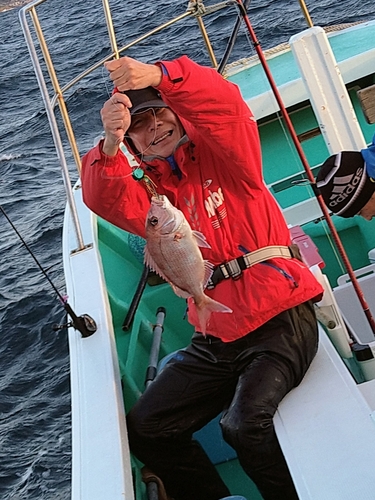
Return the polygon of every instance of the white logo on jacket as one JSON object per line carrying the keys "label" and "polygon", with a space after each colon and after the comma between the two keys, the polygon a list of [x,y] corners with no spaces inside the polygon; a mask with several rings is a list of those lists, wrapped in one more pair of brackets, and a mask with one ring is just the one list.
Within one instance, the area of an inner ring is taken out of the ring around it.
{"label": "white logo on jacket", "polygon": [[218,187],[216,191],[207,189],[211,184],[212,180],[204,182],[203,187],[205,188],[204,201],[205,208],[208,216],[211,220],[212,225],[214,229],[218,229],[220,226],[223,219],[227,217],[227,213],[223,193],[221,187]]}
{"label": "white logo on jacket", "polygon": [[217,209],[223,204],[224,200],[222,190],[219,186],[217,192],[213,192],[210,190],[208,191],[209,195],[205,200],[205,207],[210,218],[211,217],[215,215],[216,208]]}

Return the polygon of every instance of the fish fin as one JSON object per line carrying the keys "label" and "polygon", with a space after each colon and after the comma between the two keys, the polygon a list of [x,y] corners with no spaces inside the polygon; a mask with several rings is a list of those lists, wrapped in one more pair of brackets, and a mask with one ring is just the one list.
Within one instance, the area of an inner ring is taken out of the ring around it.
{"label": "fish fin", "polygon": [[203,233],[193,230],[192,233],[195,238],[196,242],[199,247],[206,248],[211,248],[211,247],[206,240],[206,238]]}
{"label": "fish fin", "polygon": [[213,264],[206,260],[204,262],[204,266],[205,272],[203,282],[203,288],[207,288],[206,287],[213,273],[214,269],[214,268]]}
{"label": "fish fin", "polygon": [[228,313],[232,313],[234,311],[226,306],[212,299],[206,295],[204,295],[204,299],[198,304],[196,303],[197,316],[198,318],[200,331],[202,334],[206,334],[206,328],[210,318],[212,312]]}
{"label": "fish fin", "polygon": [[191,297],[191,294],[184,290],[171,283],[167,277],[165,275],[160,269],[158,265],[157,265],[149,252],[146,244],[145,248],[144,249],[144,262],[150,269],[154,271],[160,276],[167,282],[168,282],[177,296],[187,299],[187,298]]}
{"label": "fish fin", "polygon": [[184,290],[169,282],[175,294],[178,296],[186,299],[192,296],[190,292],[189,294],[186,290]]}
{"label": "fish fin", "polygon": [[[204,272],[203,285],[203,289],[206,288],[207,284],[211,277],[213,273],[214,267],[210,262],[205,260],[204,263]],[[192,296],[191,293],[187,292],[187,291],[182,289],[171,283],[170,283],[176,295],[177,295],[184,298],[188,298]],[[224,311],[227,312],[232,312],[231,310],[229,311]]]}
{"label": "fish fin", "polygon": [[145,264],[153,271],[154,271],[161,277],[166,281],[168,282],[168,279],[160,269],[158,265],[157,265],[149,252],[146,244],[144,248],[144,264]]}
{"label": "fish fin", "polygon": [[[206,260],[204,262],[204,270],[203,285],[203,289],[205,289],[213,273],[214,269],[214,268],[213,264]],[[186,290],[184,290],[171,283],[171,285],[173,289],[176,294],[177,295],[184,298],[188,298],[192,296],[190,292],[189,294]],[[228,312],[230,311],[225,311]]]}

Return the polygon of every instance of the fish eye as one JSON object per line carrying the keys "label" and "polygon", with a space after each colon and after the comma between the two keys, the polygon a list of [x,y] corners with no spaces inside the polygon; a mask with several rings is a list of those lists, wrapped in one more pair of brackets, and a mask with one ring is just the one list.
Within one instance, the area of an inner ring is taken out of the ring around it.
{"label": "fish eye", "polygon": [[154,216],[150,218],[149,221],[152,226],[156,226],[158,223],[158,218],[155,216]]}

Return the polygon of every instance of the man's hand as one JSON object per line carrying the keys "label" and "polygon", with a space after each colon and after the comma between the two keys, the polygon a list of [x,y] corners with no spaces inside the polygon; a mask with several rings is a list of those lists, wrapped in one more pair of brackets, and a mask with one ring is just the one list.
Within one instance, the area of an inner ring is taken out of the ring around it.
{"label": "man's hand", "polygon": [[119,146],[124,136],[130,125],[131,121],[129,108],[132,104],[130,100],[125,94],[120,93],[116,93],[111,96],[111,98],[105,102],[101,111],[101,117],[105,133],[105,138],[103,146],[103,152],[109,156],[114,156],[117,154]]}
{"label": "man's hand", "polygon": [[110,77],[113,82],[115,87],[120,91],[144,89],[149,86],[155,87],[159,85],[162,79],[162,71],[160,67],[152,64],[146,64],[129,57],[124,57],[111,61],[104,64],[105,68],[110,72]]}

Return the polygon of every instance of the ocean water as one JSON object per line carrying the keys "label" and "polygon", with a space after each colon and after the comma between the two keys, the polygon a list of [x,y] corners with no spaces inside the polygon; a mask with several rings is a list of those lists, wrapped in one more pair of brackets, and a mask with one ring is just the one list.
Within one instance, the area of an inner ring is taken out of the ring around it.
{"label": "ocean water", "polygon": [[[71,452],[69,365],[67,335],[65,330],[54,332],[51,325],[65,321],[63,311],[52,290],[2,215],[0,213],[0,498],[6,500],[40,499],[66,500],[70,498]],[[60,291],[65,292],[61,251],[61,236],[65,199],[62,180],[42,101],[18,19],[18,10],[26,1],[0,0],[0,90],[0,202]],[[38,10],[61,84],[65,83],[89,63],[110,53],[101,11],[101,1],[49,0]],[[87,150],[102,130],[98,111],[112,88],[104,69],[99,69],[67,94],[67,102],[81,155]],[[285,41],[296,31],[305,27],[305,21],[298,9],[298,0],[253,0],[249,9],[251,21],[264,49]],[[113,16],[120,45],[184,10],[186,3],[169,0],[147,3],[112,0]],[[144,42],[139,50],[132,49],[128,54],[148,62],[160,58],[170,58],[186,53],[204,64],[209,64],[208,58],[196,43],[196,23],[192,19],[185,28],[178,24],[167,34],[158,35],[152,42]],[[323,25],[375,18],[375,5],[373,0],[333,2],[329,0],[308,1],[314,24]],[[228,15],[219,14],[207,23],[215,50],[222,51],[229,36]],[[73,182],[78,177],[72,159],[68,154],[69,166]],[[247,54],[236,48],[232,58],[253,54],[250,47]],[[246,43],[246,33],[242,30],[238,39]]]}

